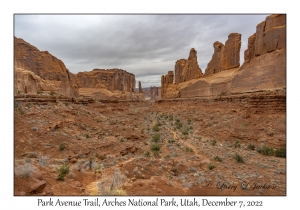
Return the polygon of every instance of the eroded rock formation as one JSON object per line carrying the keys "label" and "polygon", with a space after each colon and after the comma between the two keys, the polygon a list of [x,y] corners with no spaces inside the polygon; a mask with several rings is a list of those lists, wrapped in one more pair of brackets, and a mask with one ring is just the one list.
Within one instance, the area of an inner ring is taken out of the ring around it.
{"label": "eroded rock formation", "polygon": [[78,88],[103,88],[112,91],[118,90],[121,91],[134,92],[135,86],[135,77],[133,74],[121,69],[111,69],[107,70],[101,69],[95,69],[89,72],[79,72],[76,76],[76,82],[78,86]]}
{"label": "eroded rock formation", "polygon": [[139,93],[144,93],[142,89],[141,82],[139,80]]}
{"label": "eroded rock formation", "polygon": [[220,42],[216,41],[213,45],[214,49],[214,53],[210,62],[209,62],[207,67],[205,71],[205,75],[208,75],[220,72],[226,70],[238,67],[240,66],[240,58],[241,38],[241,34],[236,33],[232,33],[228,36],[228,40],[225,43],[225,45]]}
{"label": "eroded rock formation", "polygon": [[47,51],[41,51],[39,50],[22,39],[14,37],[14,51],[15,67],[18,68],[20,67],[25,70],[30,71],[41,78],[41,79],[46,80],[53,81],[53,83],[59,84],[58,88],[56,91],[56,93],[72,97],[74,96],[78,96],[78,92],[76,84],[74,75],[67,69],[62,61],[53,56]]}
{"label": "eroded rock formation", "polygon": [[[240,41],[241,35],[236,33],[230,34],[224,46],[221,42],[214,42],[214,53],[210,62],[206,70],[205,75],[213,74],[211,76],[199,78],[199,79],[181,83],[180,82],[175,85],[166,85],[162,80],[162,99],[183,98],[206,97],[226,96],[234,94],[241,94],[258,91],[282,89],[286,88],[286,15],[279,14],[268,16],[265,21],[257,25],[256,32],[248,38],[248,49],[244,52],[245,61],[240,68],[239,61]],[[177,61],[177,65],[184,64],[184,61]],[[179,81],[177,77],[175,72],[175,80]]]}
{"label": "eroded rock formation", "polygon": [[150,99],[153,100],[157,100],[161,99],[161,88],[159,87],[151,86],[150,89]]}
{"label": "eroded rock formation", "polygon": [[197,52],[193,47],[190,51],[189,58],[187,59],[181,59],[176,61],[175,66],[175,83],[178,84],[178,83],[188,81],[192,79],[196,79],[202,77],[202,72],[198,64],[197,57]]}

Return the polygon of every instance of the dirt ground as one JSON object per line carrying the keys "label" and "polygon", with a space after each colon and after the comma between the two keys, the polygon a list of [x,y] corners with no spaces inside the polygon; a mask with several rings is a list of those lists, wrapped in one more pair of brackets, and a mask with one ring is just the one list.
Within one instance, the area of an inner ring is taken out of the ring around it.
{"label": "dirt ground", "polygon": [[[14,195],[21,195],[282,195],[286,195],[286,159],[275,155],[280,148],[286,148],[286,114],[284,109],[277,110],[276,100],[267,100],[268,97],[260,97],[260,104],[256,101],[251,104],[251,98],[245,98],[237,100],[196,101],[130,102],[108,103],[97,102],[84,105],[64,102],[54,103],[50,102],[36,103],[15,101],[14,114]],[[267,145],[269,149],[269,155],[264,154]]]}

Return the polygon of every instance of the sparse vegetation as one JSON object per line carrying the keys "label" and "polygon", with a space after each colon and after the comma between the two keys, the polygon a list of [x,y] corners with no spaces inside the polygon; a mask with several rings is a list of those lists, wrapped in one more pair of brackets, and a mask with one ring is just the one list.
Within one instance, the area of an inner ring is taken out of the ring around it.
{"label": "sparse vegetation", "polygon": [[222,158],[218,156],[216,156],[215,155],[214,160],[221,162],[222,162]]}
{"label": "sparse vegetation", "polygon": [[211,145],[214,146],[216,145],[216,140],[211,140]]}
{"label": "sparse vegetation", "polygon": [[59,174],[57,178],[57,180],[64,180],[65,176],[69,173],[70,170],[68,165],[66,164],[62,165],[58,170]]}
{"label": "sparse vegetation", "polygon": [[86,138],[90,138],[90,135],[87,133],[85,134]]}
{"label": "sparse vegetation", "polygon": [[153,126],[152,130],[156,132],[158,132],[160,129],[158,125],[156,124],[157,125]]}
{"label": "sparse vegetation", "polygon": [[24,178],[28,178],[34,171],[34,169],[31,163],[26,163],[23,165],[19,165],[15,167],[14,172],[15,176]]}
{"label": "sparse vegetation", "polygon": [[275,156],[278,157],[286,158],[286,148],[280,148],[276,150],[275,151]]}
{"label": "sparse vegetation", "polygon": [[152,141],[157,143],[160,139],[160,136],[162,136],[158,133],[156,134],[152,137]]}
{"label": "sparse vegetation", "polygon": [[257,148],[257,152],[261,153],[261,154],[269,156],[274,155],[274,152],[273,148],[270,147],[265,145],[261,145]]}
{"label": "sparse vegetation", "polygon": [[123,188],[124,182],[125,184],[126,179],[125,175],[121,174],[121,171],[118,169],[116,169],[112,177],[110,176],[103,176],[100,183],[98,185],[98,193],[101,195],[126,195],[125,191]]}
{"label": "sparse vegetation", "polygon": [[150,148],[153,153],[153,154],[156,158],[159,154],[159,153],[161,146],[159,144],[153,143],[155,144],[151,144]]}
{"label": "sparse vegetation", "polygon": [[208,167],[211,171],[212,170],[216,167],[214,164],[209,164]]}
{"label": "sparse vegetation", "polygon": [[236,140],[233,145],[235,149],[236,148],[240,148],[241,147],[240,142],[240,140]]}
{"label": "sparse vegetation", "polygon": [[247,147],[248,150],[254,150],[255,149],[255,145],[253,144],[249,144]]}
{"label": "sparse vegetation", "polygon": [[150,151],[146,151],[144,154],[145,157],[150,157],[151,156],[151,152]]}
{"label": "sparse vegetation", "polygon": [[238,163],[245,163],[244,158],[240,155],[237,153],[236,152],[233,156],[233,157],[236,161]]}
{"label": "sparse vegetation", "polygon": [[186,153],[187,152],[193,152],[193,149],[187,146],[185,148]]}
{"label": "sparse vegetation", "polygon": [[59,145],[59,150],[61,151],[65,150],[66,146],[66,144],[64,142]]}

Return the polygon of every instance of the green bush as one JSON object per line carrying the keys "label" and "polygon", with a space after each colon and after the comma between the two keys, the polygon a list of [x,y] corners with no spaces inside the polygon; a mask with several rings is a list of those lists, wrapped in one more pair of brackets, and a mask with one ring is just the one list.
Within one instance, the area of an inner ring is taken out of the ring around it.
{"label": "green bush", "polygon": [[161,147],[159,144],[154,143],[153,145],[152,143],[150,147],[151,151],[155,151],[159,152]]}
{"label": "green bush", "polygon": [[193,149],[189,147],[186,146],[185,149],[186,152],[193,152]]}
{"label": "green bush", "polygon": [[146,151],[144,154],[145,157],[150,157],[151,155],[150,151]]}
{"label": "green bush", "polygon": [[65,143],[61,143],[59,146],[59,150],[62,151],[66,148],[66,147]]}
{"label": "green bush", "polygon": [[222,158],[218,156],[216,156],[213,158],[217,161],[222,162]]}
{"label": "green bush", "polygon": [[236,140],[233,146],[236,148],[240,147],[240,141],[238,140]]}
{"label": "green bush", "polygon": [[85,136],[87,137],[85,138],[90,138],[90,136],[87,132]]}
{"label": "green bush", "polygon": [[190,129],[186,128],[182,130],[182,134],[184,135],[188,135],[189,131],[189,130]]}
{"label": "green bush", "polygon": [[258,152],[264,155],[268,155],[269,156],[274,155],[274,151],[273,148],[269,147],[265,145],[262,145],[258,147],[257,150]]}
{"label": "green bush", "polygon": [[238,162],[236,163],[245,163],[245,162],[242,156],[237,153],[235,153],[234,157],[233,155],[234,159]]}
{"label": "green bush", "polygon": [[255,145],[253,144],[249,144],[247,147],[248,150],[254,150],[255,149]]}
{"label": "green bush", "polygon": [[216,144],[216,140],[212,140],[211,143],[212,146],[215,146]]}
{"label": "green bush", "polygon": [[208,167],[211,171],[212,170],[216,167],[214,164],[209,164]]}
{"label": "green bush", "polygon": [[281,157],[286,158],[286,148],[280,148],[276,150],[275,151],[275,156],[277,157]]}
{"label": "green bush", "polygon": [[152,138],[152,141],[157,143],[160,139],[160,134],[159,133],[155,134]]}
{"label": "green bush", "polygon": [[69,166],[65,164],[61,166],[58,171],[59,173],[57,180],[64,180],[65,176],[69,173]]}
{"label": "green bush", "polygon": [[155,125],[152,129],[153,131],[158,132],[160,129],[158,125]]}

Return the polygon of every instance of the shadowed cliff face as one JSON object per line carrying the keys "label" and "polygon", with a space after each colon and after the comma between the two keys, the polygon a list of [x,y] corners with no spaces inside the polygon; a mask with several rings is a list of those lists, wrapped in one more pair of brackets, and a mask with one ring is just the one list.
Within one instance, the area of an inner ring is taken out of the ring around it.
{"label": "shadowed cliff face", "polygon": [[[72,97],[74,96],[78,96],[78,92],[76,84],[74,75],[67,69],[62,61],[53,56],[47,51],[41,51],[36,48],[23,40],[15,37],[14,40],[14,53],[15,67],[21,67],[21,68],[32,72],[39,77],[44,80],[56,81],[60,81],[60,85],[56,91],[59,95],[60,94]],[[19,91],[25,92],[25,89]]]}
{"label": "shadowed cliff face", "polygon": [[241,34],[236,33],[232,33],[228,36],[228,39],[225,43],[225,45],[218,41],[213,44],[214,49],[214,53],[212,57],[212,60],[209,62],[207,67],[205,71],[205,75],[208,75],[220,72],[226,70],[238,67],[240,66],[240,58],[241,38]]}

